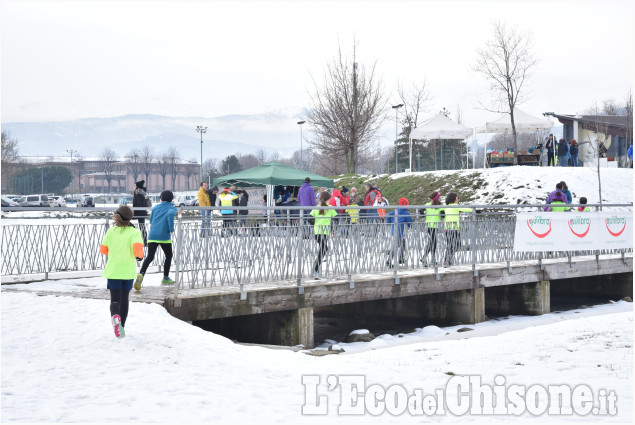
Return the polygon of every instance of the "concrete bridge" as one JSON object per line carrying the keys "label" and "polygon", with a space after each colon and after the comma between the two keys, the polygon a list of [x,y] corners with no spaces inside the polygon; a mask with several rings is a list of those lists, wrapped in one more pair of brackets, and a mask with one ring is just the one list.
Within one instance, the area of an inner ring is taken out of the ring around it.
{"label": "concrete bridge", "polygon": [[[321,266],[326,279],[311,279],[318,248],[309,232],[310,226],[297,226],[302,220],[302,210],[295,220],[289,215],[275,223],[254,221],[246,228],[227,231],[219,225],[206,229],[207,237],[201,237],[200,219],[179,217],[175,239],[175,266],[177,283],[175,287],[144,287],[140,293],[131,292],[131,301],[160,303],[173,316],[240,341],[270,344],[314,346],[314,317],[322,313],[336,316],[371,315],[376,318],[413,319],[431,323],[475,323],[485,320],[487,314],[543,314],[550,311],[550,295],[556,293],[599,293],[618,299],[632,294],[633,253],[631,249],[617,250],[541,253],[519,253],[512,251],[515,217],[507,211],[461,217],[459,239],[454,247],[453,266],[441,268],[442,259],[451,248],[449,237],[440,236],[432,253],[427,250],[431,243],[426,221],[413,206],[414,223],[401,240],[388,224],[377,221],[354,224],[344,222],[333,226],[328,252]],[[105,258],[97,252],[108,222],[107,216],[96,224],[64,225],[2,225],[3,283],[40,274],[47,280],[63,273],[94,274],[104,267]],[[76,288],[56,290],[72,296],[109,299],[107,290]],[[435,264],[435,268],[422,268],[420,260],[425,257]],[[159,269],[163,259],[159,253],[149,272]],[[3,291],[18,290],[3,284]],[[438,233],[443,235],[443,222]]]}
{"label": "concrete bridge", "polygon": [[352,286],[349,281],[335,280],[304,281],[302,294],[294,283],[250,286],[242,298],[239,286],[202,289],[181,290],[176,307],[172,296],[166,299],[164,305],[171,315],[182,320],[199,324],[209,320],[202,327],[241,341],[269,344],[314,346],[314,310],[337,315],[371,313],[376,317],[420,319],[433,322],[474,324],[486,320],[486,314],[505,314],[538,315],[550,312],[550,296],[552,292],[602,294],[618,299],[633,295],[632,275],[633,256],[606,255],[598,259],[594,256],[576,257],[574,264],[562,259],[544,260],[542,266],[533,261],[511,263],[511,269],[504,263],[484,265],[474,273],[471,268],[462,266],[445,269],[438,280],[434,272],[417,270],[401,272],[398,285],[390,272],[358,277]]}

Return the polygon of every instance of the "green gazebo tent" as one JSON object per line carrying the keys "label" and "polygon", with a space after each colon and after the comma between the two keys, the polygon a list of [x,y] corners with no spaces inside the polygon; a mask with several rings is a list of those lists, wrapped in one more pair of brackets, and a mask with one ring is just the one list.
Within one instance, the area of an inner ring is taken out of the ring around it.
{"label": "green gazebo tent", "polygon": [[274,186],[283,185],[300,186],[304,181],[306,177],[310,177],[312,186],[326,187],[333,188],[334,184],[333,180],[308,172],[300,170],[294,168],[275,161],[270,161],[262,165],[214,179],[214,185],[232,185],[245,187],[252,186],[266,186],[268,204],[271,205]]}

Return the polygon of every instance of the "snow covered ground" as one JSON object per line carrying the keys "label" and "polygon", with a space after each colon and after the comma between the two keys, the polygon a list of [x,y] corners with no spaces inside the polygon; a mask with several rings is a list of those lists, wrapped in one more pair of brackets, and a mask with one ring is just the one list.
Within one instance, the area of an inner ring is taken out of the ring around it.
{"label": "snow covered ground", "polygon": [[[109,301],[58,296],[39,296],[33,292],[44,287],[52,291],[78,283],[65,279],[10,286],[20,292],[1,291],[1,421],[6,422],[135,422],[278,423],[461,422],[520,421],[561,422],[575,421],[633,423],[633,304],[622,302],[534,317],[510,317],[472,325],[443,328],[428,326],[409,334],[382,335],[370,342],[346,343],[335,340],[345,353],[318,357],[299,352],[240,345],[171,317],[163,308],[156,304],[132,303],[124,340],[115,339],[109,322]],[[505,379],[498,389],[518,385],[533,389],[565,384],[571,387],[589,386],[596,407],[614,392],[617,397],[615,415],[576,414],[555,415],[520,412],[520,416],[463,414],[452,413],[447,400],[445,412],[422,416],[418,409],[391,409],[390,397],[382,401],[379,386],[390,394],[416,394],[419,388],[427,395],[447,388],[448,399],[456,398],[457,389],[451,385],[464,376],[479,376],[483,385],[493,386],[498,375]],[[590,169],[510,167],[484,171],[485,186],[477,191],[480,203],[540,203],[560,180],[567,181],[576,201],[582,195],[597,203],[597,177]],[[633,202],[633,170],[602,169],[603,201],[612,203]],[[359,414],[346,415],[346,382],[364,380],[366,392],[361,394]],[[103,277],[86,277],[81,284],[86,288],[106,288]],[[55,221],[30,219],[37,212],[8,213],[26,223]],[[159,276],[148,275],[147,286],[159,285]],[[467,326],[471,331],[458,332]]]}
{"label": "snow covered ground", "polygon": [[[435,422],[537,420],[530,412],[517,416],[492,416],[439,414],[428,417],[418,415],[415,409],[394,417],[387,409],[374,416],[373,403],[362,404],[370,409],[353,416],[340,414],[341,392],[347,394],[345,381],[364,378],[366,388],[403,388],[409,395],[419,389],[428,395],[465,375],[479,375],[483,385],[494,385],[495,376],[504,376],[504,386],[588,385],[597,406],[601,389],[616,392],[617,415],[589,415],[541,416],[540,421],[602,421],[631,423],[633,416],[633,303],[623,302],[537,317],[511,317],[468,326],[473,331],[457,332],[460,327],[442,328],[430,326],[401,337],[384,335],[369,343],[339,344],[346,350],[344,354],[315,357],[304,353],[240,345],[171,317],[163,308],[156,304],[132,303],[124,340],[115,339],[109,321],[108,301],[57,296],[38,296],[28,291],[2,293],[2,422],[91,422],[323,423],[380,422]],[[313,399],[329,406],[327,415],[308,415]],[[456,392],[450,384],[448,394]]]}
{"label": "snow covered ground", "polygon": [[[471,194],[474,204],[542,204],[558,182],[565,181],[573,195],[573,201],[577,202],[580,197],[586,197],[589,204],[598,203],[599,197],[597,169],[589,167],[545,167],[516,166],[512,167],[498,167],[490,169],[480,169],[456,171],[438,171],[411,173],[401,173],[390,175],[390,180],[415,176],[434,175],[442,178],[457,174],[462,178],[472,180],[478,179],[483,181],[479,188]],[[633,169],[621,168],[601,168],[602,192],[603,203],[631,203],[633,199]],[[425,195],[440,188],[436,187],[424,187]],[[378,177],[365,176],[363,180],[370,182]]]}

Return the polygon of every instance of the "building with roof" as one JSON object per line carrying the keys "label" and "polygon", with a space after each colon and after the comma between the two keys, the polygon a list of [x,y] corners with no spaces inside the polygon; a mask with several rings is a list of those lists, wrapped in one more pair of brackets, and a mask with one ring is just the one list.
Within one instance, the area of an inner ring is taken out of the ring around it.
{"label": "building with roof", "polygon": [[603,143],[607,150],[606,156],[615,160],[619,167],[628,167],[627,154],[628,149],[633,143],[633,127],[632,116],[600,115],[573,115],[557,114],[553,112],[546,112],[542,115],[555,117],[563,126],[563,137],[567,142],[574,138],[579,144],[579,161],[583,164],[597,158],[599,144]]}

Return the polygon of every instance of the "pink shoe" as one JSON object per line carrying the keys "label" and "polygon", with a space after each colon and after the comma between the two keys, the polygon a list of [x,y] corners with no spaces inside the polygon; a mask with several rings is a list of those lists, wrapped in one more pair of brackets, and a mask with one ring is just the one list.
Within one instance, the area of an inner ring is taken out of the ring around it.
{"label": "pink shoe", "polygon": [[117,314],[116,314],[112,316],[111,320],[114,330],[115,336],[120,339],[124,337],[125,337],[125,333],[124,328],[121,324],[121,317]]}

